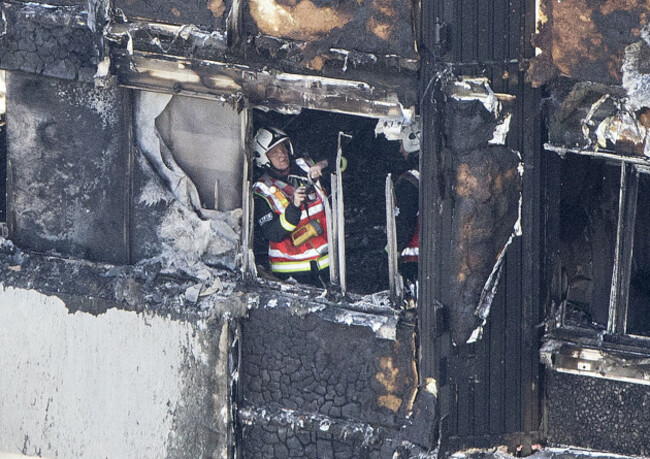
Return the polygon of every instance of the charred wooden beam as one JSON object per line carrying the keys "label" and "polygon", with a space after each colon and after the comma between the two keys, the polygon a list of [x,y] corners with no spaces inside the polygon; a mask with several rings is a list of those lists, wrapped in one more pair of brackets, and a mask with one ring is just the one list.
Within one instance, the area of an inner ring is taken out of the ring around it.
{"label": "charred wooden beam", "polygon": [[215,62],[168,58],[158,55],[136,53],[133,57],[134,68],[126,67],[119,72],[119,81],[122,85],[141,89],[220,99],[237,106],[244,98],[248,104],[298,112],[303,108],[309,108],[378,117],[401,118],[411,118],[414,108],[403,106],[396,94],[388,89],[374,87],[364,82],[325,78],[266,71],[256,71],[246,66],[226,64]]}

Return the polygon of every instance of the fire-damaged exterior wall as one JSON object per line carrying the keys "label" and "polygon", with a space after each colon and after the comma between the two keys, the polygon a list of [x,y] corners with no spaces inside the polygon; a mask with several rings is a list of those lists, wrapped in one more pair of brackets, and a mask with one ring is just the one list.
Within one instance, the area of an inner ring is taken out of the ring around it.
{"label": "fire-damaged exterior wall", "polygon": [[[31,2],[0,0],[0,68],[9,70],[7,122],[7,238],[0,239],[0,358],[9,371],[0,373],[0,450],[56,457],[234,457],[395,458],[445,454],[465,447],[506,445],[525,454],[539,441],[636,454],[650,454],[642,426],[647,425],[647,336],[643,280],[650,268],[644,196],[650,153],[648,3],[610,0],[426,0],[319,1],[261,0]],[[404,309],[382,292],[364,296],[323,291],[256,277],[252,236],[250,143],[257,113],[272,110],[289,123],[305,109],[409,123],[421,115],[419,288],[417,309]],[[84,428],[90,438],[83,443],[69,433]],[[78,400],[91,406],[75,418]]]}
{"label": "fire-damaged exterior wall", "polygon": [[[56,258],[46,258],[20,252],[8,241],[2,238],[0,298],[1,388],[0,451],[53,458],[90,457],[149,457],[164,458],[228,457],[232,433],[227,382],[228,324],[218,313],[202,314],[194,308],[184,307],[181,282],[170,279],[154,279],[147,269],[124,268]],[[155,302],[156,295],[165,299]]]}
{"label": "fire-damaged exterior wall", "polygon": [[[8,80],[11,120],[8,124],[9,225],[18,244],[40,251],[54,250],[96,260],[118,263],[128,262],[128,198],[129,160],[127,134],[129,98],[123,89],[97,91],[89,84],[10,73]],[[96,177],[92,180],[74,180],[82,177]]]}
{"label": "fire-damaged exterior wall", "polygon": [[[312,458],[409,457],[427,451],[432,433],[430,425],[423,419],[424,427],[405,424],[405,418],[413,412],[417,393],[417,372],[415,366],[415,328],[410,320],[398,322],[392,313],[374,314],[340,310],[330,307],[309,313],[302,313],[288,300],[283,304],[274,304],[278,301],[267,294],[259,299],[267,308],[251,311],[249,319],[241,323],[242,363],[240,386],[240,411],[242,418],[241,447],[243,457],[308,457]],[[432,394],[423,393],[417,398],[420,406],[431,410]],[[341,327],[346,322],[352,326]]]}
{"label": "fire-damaged exterior wall", "polygon": [[650,94],[647,83],[649,2],[573,1],[544,1],[540,3],[538,32],[533,41],[541,51],[531,62],[527,77],[534,85],[546,85],[546,124],[548,131],[543,159],[544,244],[546,248],[543,299],[547,316],[541,357],[545,367],[545,394],[546,430],[549,443],[559,445],[569,444],[626,454],[644,456],[650,454],[647,432],[647,405],[650,394],[647,377],[648,336],[647,251],[647,169],[648,162],[647,115],[650,104]]}
{"label": "fire-damaged exterior wall", "polygon": [[[435,50],[437,59],[423,59],[422,100],[421,110],[425,132],[440,134],[424,136],[424,155],[421,167],[420,214],[423,230],[420,237],[420,250],[428,256],[420,265],[420,279],[428,279],[421,284],[419,313],[422,377],[435,377],[438,383],[441,451],[454,451],[467,447],[505,445],[527,452],[535,442],[543,438],[538,345],[540,315],[538,254],[540,130],[539,93],[524,82],[524,67],[534,51],[528,40],[535,27],[535,1],[504,1],[484,2],[444,1],[423,2],[423,41],[426,48]],[[503,98],[503,111],[511,113],[504,145],[496,142],[495,113],[489,109],[489,94]],[[490,90],[457,92],[472,80],[467,77],[483,78]]]}

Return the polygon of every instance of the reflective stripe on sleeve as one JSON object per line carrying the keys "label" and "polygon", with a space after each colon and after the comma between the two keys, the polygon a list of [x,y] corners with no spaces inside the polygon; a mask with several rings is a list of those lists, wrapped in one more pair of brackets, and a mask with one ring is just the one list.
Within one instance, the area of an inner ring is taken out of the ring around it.
{"label": "reflective stripe on sleeve", "polygon": [[[281,273],[304,272],[309,272],[311,269],[310,259],[309,261],[305,261],[277,262],[271,263],[271,271]],[[321,270],[325,268],[329,267],[329,255],[327,254],[317,260],[318,269]]]}
{"label": "reflective stripe on sleeve", "polygon": [[287,221],[285,216],[285,212],[283,212],[280,216],[279,220],[280,220],[281,225],[285,230],[290,232],[294,230],[297,226],[292,224]]}

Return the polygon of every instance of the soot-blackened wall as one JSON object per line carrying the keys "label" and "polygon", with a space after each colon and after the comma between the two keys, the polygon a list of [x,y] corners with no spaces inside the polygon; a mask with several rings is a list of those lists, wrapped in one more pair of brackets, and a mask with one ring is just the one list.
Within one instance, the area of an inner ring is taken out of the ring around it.
{"label": "soot-blackened wall", "polygon": [[128,91],[119,88],[96,90],[89,84],[32,76],[12,72],[8,74],[8,114],[7,132],[9,171],[8,221],[13,240],[23,248],[39,251],[53,250],[92,260],[119,263],[127,262],[127,221],[128,159],[126,113],[125,107],[129,107]]}
{"label": "soot-blackened wall", "polygon": [[[417,375],[415,371],[415,336],[412,324],[399,322],[394,338],[385,339],[375,335],[372,324],[350,325],[361,318],[379,323],[391,316],[354,313],[327,308],[319,312],[306,312],[304,303],[298,309],[283,304],[270,308],[251,309],[249,318],[242,321],[242,361],[240,389],[240,416],[243,423],[241,446],[244,457],[300,457],[321,458],[392,457],[395,452],[416,452],[426,450],[426,446],[407,442],[408,449],[400,441],[400,429],[407,424],[406,417],[412,410],[417,388]],[[427,421],[432,431],[434,418],[430,416]],[[424,434],[419,440],[427,441]]]}

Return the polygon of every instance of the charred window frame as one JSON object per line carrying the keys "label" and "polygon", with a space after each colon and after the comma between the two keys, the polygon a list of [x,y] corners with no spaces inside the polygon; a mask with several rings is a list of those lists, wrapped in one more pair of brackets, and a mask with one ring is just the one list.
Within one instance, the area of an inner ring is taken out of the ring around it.
{"label": "charred window frame", "polygon": [[[251,189],[260,171],[255,171],[252,153],[253,138],[257,129],[267,125],[279,127],[287,132],[298,155],[305,153],[314,160],[328,159],[331,173],[321,181],[334,199],[331,212],[332,225],[339,227],[338,234],[343,234],[330,249],[330,269],[337,268],[330,277],[332,285],[330,292],[355,301],[359,297],[381,293],[379,302],[385,303],[383,293],[387,291],[386,304],[400,299],[390,295],[389,262],[386,250],[386,211],[384,202],[386,194],[386,177],[391,171],[395,175],[401,163],[407,164],[399,152],[399,142],[376,134],[375,129],[380,118],[369,116],[314,109],[303,109],[296,113],[272,112],[262,107],[256,107],[247,114],[246,122],[242,124],[242,145],[247,145],[243,175],[245,179],[242,194],[243,217],[241,240],[241,269],[243,276],[251,280],[265,277],[258,270],[262,248],[255,234],[258,228],[254,220],[254,202]],[[365,249],[374,251],[366,257],[381,261],[373,265],[373,275],[365,291],[359,289],[363,276],[369,275],[360,268],[359,256],[366,256]],[[347,168],[342,174],[345,192],[341,183],[330,183],[331,176],[336,179],[335,169],[336,157],[346,157]],[[311,148],[320,135],[312,133],[302,134],[300,126],[320,126],[321,145]],[[364,178],[372,183],[372,192],[362,189],[360,194],[361,170],[372,176]],[[357,212],[358,200],[372,200],[361,211],[361,215]],[[367,218],[367,233],[362,235],[362,218]],[[338,262],[332,262],[332,253]]]}
{"label": "charred window frame", "polygon": [[[546,149],[560,154],[564,162],[578,159],[583,166],[590,167],[594,165],[603,169],[609,168],[608,173],[602,172],[600,179],[610,181],[610,187],[602,194],[611,200],[617,198],[615,218],[609,218],[616,229],[611,236],[614,243],[606,257],[612,261],[608,268],[611,272],[608,285],[604,284],[606,279],[601,276],[603,284],[600,288],[602,301],[602,292],[609,291],[609,297],[606,301],[606,311],[601,311],[600,320],[588,316],[583,325],[594,325],[600,341],[605,337],[616,342],[623,338],[626,343],[635,342],[645,348],[650,344],[650,323],[639,321],[634,313],[639,307],[638,294],[634,293],[635,279],[639,274],[639,264],[635,257],[635,248],[645,245],[644,230],[637,217],[645,208],[645,194],[639,191],[650,186],[650,164],[642,157],[635,157],[615,152],[575,150],[547,144]],[[571,317],[573,305],[570,290],[572,286],[570,279],[559,282],[568,284],[562,287],[563,293],[559,306],[554,312],[554,323],[552,328],[563,330],[576,330],[586,328]],[[590,228],[596,224],[590,215],[576,216],[570,215],[572,208],[567,211],[562,208],[560,212],[560,220],[569,218],[584,219]],[[592,194],[591,199],[598,200],[597,194]],[[569,167],[565,162],[561,167],[565,169]],[[619,180],[616,187],[613,182],[615,178]],[[569,251],[565,246],[558,251]],[[607,244],[600,240],[605,250]]]}
{"label": "charred window frame", "polygon": [[[605,218],[594,213],[573,216],[567,210],[576,210],[577,206],[565,208],[560,203],[559,221],[584,219],[589,236],[593,237],[592,252],[586,255],[582,253],[585,246],[566,246],[565,233],[560,230],[558,244],[555,249],[559,258],[577,257],[578,262],[594,256],[593,246],[600,250],[600,274],[594,269],[592,279],[587,276],[577,276],[576,283],[593,281],[592,303],[585,305],[575,301],[581,296],[570,292],[571,282],[563,282],[556,271],[551,291],[562,290],[562,296],[551,301],[544,342],[540,350],[541,362],[549,369],[559,372],[645,385],[650,385],[650,379],[645,368],[650,350],[650,289],[646,288],[645,275],[649,253],[647,223],[650,218],[650,166],[644,156],[634,156],[614,150],[579,150],[546,143],[545,149],[560,154],[559,178],[577,164],[581,171],[591,169],[598,192],[591,186],[581,199],[591,200],[591,209],[607,209]],[[580,193],[581,178],[577,177],[567,185],[571,191],[570,196]],[[564,258],[559,265],[565,268],[567,264]],[[613,241],[609,248],[607,241]]]}

